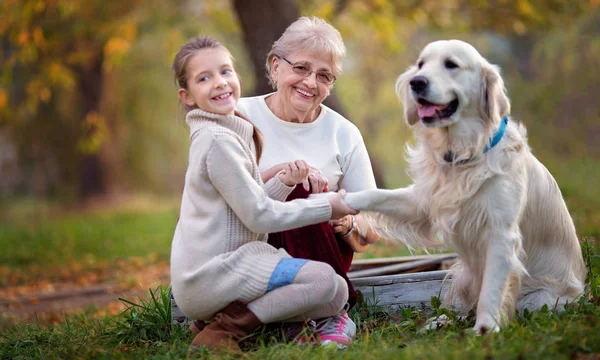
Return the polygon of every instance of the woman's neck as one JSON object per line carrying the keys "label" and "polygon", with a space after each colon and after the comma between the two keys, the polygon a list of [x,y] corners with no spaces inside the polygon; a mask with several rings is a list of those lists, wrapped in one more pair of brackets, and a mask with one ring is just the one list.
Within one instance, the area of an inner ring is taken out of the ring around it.
{"label": "woman's neck", "polygon": [[309,109],[309,110],[305,112],[301,112],[295,109],[291,105],[286,106],[284,102],[279,93],[275,92],[274,94],[266,98],[265,100],[270,110],[280,119],[284,121],[295,123],[310,123],[316,120],[321,111],[321,107],[320,105],[313,109]]}

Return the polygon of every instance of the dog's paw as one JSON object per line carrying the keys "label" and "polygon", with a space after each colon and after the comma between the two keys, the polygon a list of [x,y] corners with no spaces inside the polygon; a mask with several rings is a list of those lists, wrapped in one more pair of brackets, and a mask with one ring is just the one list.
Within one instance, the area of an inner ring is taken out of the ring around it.
{"label": "dog's paw", "polygon": [[495,332],[499,332],[500,328],[499,324],[490,317],[486,318],[480,319],[477,319],[475,326],[473,328],[478,335],[482,335],[488,333]]}

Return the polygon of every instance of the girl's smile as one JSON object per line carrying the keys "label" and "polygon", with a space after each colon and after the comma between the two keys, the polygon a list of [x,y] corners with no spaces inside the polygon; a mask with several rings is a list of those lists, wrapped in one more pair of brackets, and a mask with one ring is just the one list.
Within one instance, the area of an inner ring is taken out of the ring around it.
{"label": "girl's smile", "polygon": [[228,52],[221,48],[210,48],[197,51],[190,59],[187,65],[187,73],[190,75],[187,81],[187,89],[179,89],[179,96],[184,103],[192,107],[201,109],[205,111],[225,115],[232,115],[234,111],[240,96],[240,85],[238,77],[234,69],[231,58]]}

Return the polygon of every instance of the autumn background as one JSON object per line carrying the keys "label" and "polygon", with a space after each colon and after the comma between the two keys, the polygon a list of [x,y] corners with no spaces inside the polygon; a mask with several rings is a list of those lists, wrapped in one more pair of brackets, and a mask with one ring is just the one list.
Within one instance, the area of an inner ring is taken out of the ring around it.
{"label": "autumn background", "polygon": [[[403,157],[404,145],[412,137],[402,118],[402,109],[393,90],[396,77],[413,62],[424,45],[433,40],[455,38],[471,42],[490,61],[501,66],[512,104],[512,116],[527,126],[532,150],[557,178],[581,238],[594,243],[600,234],[600,41],[600,0],[447,0],[443,1],[337,0],[240,0],[170,1],[148,0],[112,1],[40,0],[5,0],[0,2],[0,263],[0,329],[30,321],[61,323],[65,310],[88,307],[90,300],[76,300],[83,288],[91,292],[96,314],[114,314],[123,307],[114,292],[131,295],[168,282],[168,259],[187,162],[188,132],[179,109],[170,64],[177,49],[190,37],[207,33],[222,41],[233,52],[245,96],[270,92],[264,76],[264,58],[274,40],[300,15],[316,15],[324,18],[340,30],[348,50],[343,71],[327,104],[342,112],[361,129],[373,162],[379,187],[391,188],[408,184]],[[362,256],[388,256],[404,252],[400,247],[382,242]]]}

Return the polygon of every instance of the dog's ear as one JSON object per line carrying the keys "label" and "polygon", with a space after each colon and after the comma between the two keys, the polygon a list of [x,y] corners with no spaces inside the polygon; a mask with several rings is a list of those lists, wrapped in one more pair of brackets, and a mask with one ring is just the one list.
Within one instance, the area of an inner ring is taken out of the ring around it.
{"label": "dog's ear", "polygon": [[510,114],[510,102],[507,96],[503,80],[501,76],[499,67],[485,62],[482,68],[482,82],[480,106],[480,114],[482,117],[496,126],[498,126],[503,116]]}
{"label": "dog's ear", "polygon": [[396,93],[400,101],[402,102],[404,111],[404,116],[406,123],[410,126],[415,125],[420,119],[417,112],[417,104],[410,99],[409,92],[409,80],[413,77],[417,70],[417,66],[411,66],[403,73],[398,77],[395,86]]}

